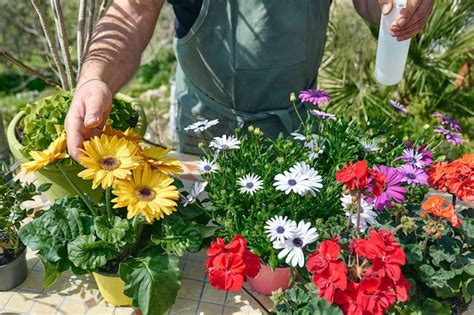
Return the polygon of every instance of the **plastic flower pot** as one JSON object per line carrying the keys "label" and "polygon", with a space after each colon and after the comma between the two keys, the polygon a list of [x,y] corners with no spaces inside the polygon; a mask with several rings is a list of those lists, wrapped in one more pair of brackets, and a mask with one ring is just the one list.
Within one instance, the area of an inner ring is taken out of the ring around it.
{"label": "plastic flower pot", "polygon": [[[53,166],[47,166],[42,169],[38,170],[35,175],[39,184],[46,183],[51,183],[52,185],[50,189],[43,194],[52,202],[57,199],[66,196],[74,196],[78,194],[76,192],[63,175],[60,170]],[[21,110],[12,120],[8,126],[7,131],[7,138],[10,150],[13,156],[16,161],[29,161],[29,156],[23,153],[24,146],[18,141],[16,134],[16,127],[25,114]],[[83,167],[76,163],[68,165],[63,164],[71,179],[78,187],[81,191],[91,197],[96,201],[98,201],[103,193],[101,189],[92,190],[92,186],[91,181],[81,179],[76,174],[83,170]],[[133,99],[125,95],[117,94],[116,97],[134,104],[134,106],[139,110],[139,123],[135,129],[139,133],[143,135],[146,129],[146,121],[145,114],[142,107],[138,104],[133,102]]]}
{"label": "plastic flower pot", "polygon": [[100,292],[105,301],[112,305],[117,306],[132,306],[132,299],[127,296],[123,293],[124,289],[124,283],[117,274],[110,274],[99,272],[93,272],[93,275],[98,286]]}
{"label": "plastic flower pot", "polygon": [[0,265],[0,291],[6,291],[11,289],[17,286],[23,282],[27,276],[26,250],[26,246],[20,255],[10,262],[4,265]]}
{"label": "plastic flower pot", "polygon": [[260,271],[255,278],[248,278],[249,286],[254,290],[259,293],[267,296],[271,295],[273,291],[280,289],[285,290],[291,287],[293,284],[291,281],[291,271],[289,267],[278,267],[273,271],[270,266],[266,264],[262,264]]}

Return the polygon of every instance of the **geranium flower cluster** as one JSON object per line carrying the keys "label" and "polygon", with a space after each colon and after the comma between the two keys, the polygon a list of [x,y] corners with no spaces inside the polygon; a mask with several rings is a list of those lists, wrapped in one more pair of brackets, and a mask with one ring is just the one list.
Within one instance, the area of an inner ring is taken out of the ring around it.
{"label": "geranium flower cluster", "polygon": [[470,202],[474,201],[474,154],[466,154],[461,158],[449,163],[445,162],[434,165],[428,172],[428,181],[431,186],[441,191],[450,193],[462,200]]}
{"label": "geranium flower cluster", "polygon": [[[408,292],[411,286],[401,272],[401,268],[405,263],[406,257],[402,247],[395,239],[390,231],[384,230],[376,231],[371,229],[369,237],[362,239],[353,239],[350,244],[348,250],[342,251],[337,238],[321,242],[316,251],[309,259],[306,267],[313,275],[313,283],[319,289],[317,294],[332,303],[340,307],[344,314],[383,314],[398,301],[405,302],[409,300]],[[352,264],[344,262],[343,258],[347,258]]]}
{"label": "geranium flower cluster", "polygon": [[226,244],[223,238],[217,238],[215,242],[212,242],[210,247],[207,252],[208,259],[205,261],[206,273],[209,278],[209,283],[214,287],[220,290],[231,291],[239,291],[248,277],[254,277],[259,273],[261,266],[260,260],[258,256],[247,249],[247,241],[241,236],[237,234],[230,243]]}
{"label": "geranium flower cluster", "polygon": [[[445,219],[454,227],[461,227],[462,222],[458,215],[456,214],[455,210],[454,205],[448,203],[443,197],[439,196],[430,196],[422,205],[422,212],[419,214],[422,216],[432,215],[438,220]],[[433,234],[438,238],[442,237],[437,232],[439,231],[427,231],[428,235]]]}

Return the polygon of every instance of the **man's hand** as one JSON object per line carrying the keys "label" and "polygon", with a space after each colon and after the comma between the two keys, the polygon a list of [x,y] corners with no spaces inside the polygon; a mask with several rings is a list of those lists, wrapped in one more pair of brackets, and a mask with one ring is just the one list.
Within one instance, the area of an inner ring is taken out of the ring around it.
{"label": "man's hand", "polygon": [[76,161],[81,154],[80,150],[83,146],[83,141],[100,134],[107,120],[111,110],[112,102],[112,94],[108,86],[102,80],[94,79],[83,82],[77,89],[65,121],[65,126],[67,137],[67,142],[68,152]]}
{"label": "man's hand", "polygon": [[[391,28],[392,36],[396,37],[398,41],[406,40],[414,36],[424,28],[428,18],[432,11],[434,0],[407,0],[406,7],[401,10]],[[393,7],[392,0],[380,0],[379,3],[382,9],[383,14],[389,14]]]}

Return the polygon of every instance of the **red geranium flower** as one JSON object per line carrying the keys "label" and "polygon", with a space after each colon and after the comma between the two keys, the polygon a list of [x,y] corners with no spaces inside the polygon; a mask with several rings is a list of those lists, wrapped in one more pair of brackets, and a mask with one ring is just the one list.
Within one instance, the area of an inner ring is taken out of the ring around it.
{"label": "red geranium flower", "polygon": [[366,161],[362,160],[355,163],[356,164],[348,163],[350,164],[344,163],[343,169],[338,171],[336,174],[336,179],[337,181],[345,184],[346,188],[350,190],[361,189],[366,187],[368,183],[368,166]]}
{"label": "red geranium flower", "polygon": [[315,286],[319,288],[318,295],[323,297],[331,303],[333,303],[336,290],[345,290],[347,287],[347,268],[344,262],[337,262],[335,263],[330,263],[326,271],[322,273],[317,273],[313,274],[313,282]]}
{"label": "red geranium flower", "polygon": [[309,259],[307,263],[307,270],[313,273],[321,273],[325,271],[328,267],[330,263],[336,262],[339,258],[341,249],[339,244],[334,240],[328,240],[321,242],[317,249],[317,253],[313,254]]}
{"label": "red geranium flower", "polygon": [[377,171],[372,169],[373,170],[368,170],[369,176],[369,185],[371,189],[372,194],[375,196],[379,196],[385,191],[386,179],[385,175]]}
{"label": "red geranium flower", "polygon": [[357,303],[361,309],[363,309],[365,314],[383,315],[390,307],[394,305],[397,299],[395,293],[393,292],[391,280],[387,279],[383,279],[371,277],[367,277],[362,280],[358,289]]}
{"label": "red geranium flower", "polygon": [[454,206],[448,204],[444,198],[440,196],[430,196],[422,205],[423,211],[419,213],[422,217],[429,213],[437,217],[446,219],[454,227],[460,227],[462,223],[461,219],[456,214]]}
{"label": "red geranium flower", "polygon": [[334,304],[340,307],[345,315],[362,315],[363,311],[357,303],[358,290],[359,284],[354,282],[349,282],[347,286],[346,290],[340,290],[336,292],[334,299]]}
{"label": "red geranium flower", "polygon": [[244,276],[246,266],[240,255],[228,253],[222,253],[217,256],[213,261],[212,266],[208,268],[207,272],[209,277],[209,281],[211,285],[218,289],[222,290],[239,291],[242,287],[245,279]]}
{"label": "red geranium flower", "polygon": [[410,283],[407,280],[402,274],[398,280],[393,283],[397,298],[398,301],[405,302],[409,300],[409,297],[408,293],[411,287]]}
{"label": "red geranium flower", "polygon": [[242,236],[238,235],[233,238],[233,239],[229,244],[225,246],[226,251],[237,254],[241,255],[244,262],[246,266],[246,276],[255,277],[258,273],[260,271],[261,265],[259,257],[250,251],[247,247],[247,242]]}

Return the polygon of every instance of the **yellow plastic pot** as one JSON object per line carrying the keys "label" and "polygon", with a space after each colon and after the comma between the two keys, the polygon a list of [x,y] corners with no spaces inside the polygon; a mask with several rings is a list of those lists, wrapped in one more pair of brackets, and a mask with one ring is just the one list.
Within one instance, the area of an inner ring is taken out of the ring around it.
{"label": "yellow plastic pot", "polygon": [[93,275],[98,286],[100,292],[105,301],[112,305],[117,306],[132,306],[132,299],[127,296],[123,293],[124,289],[124,282],[116,275],[101,273],[94,272]]}

